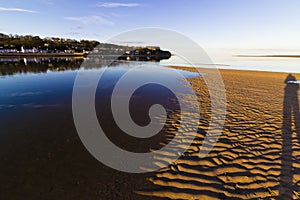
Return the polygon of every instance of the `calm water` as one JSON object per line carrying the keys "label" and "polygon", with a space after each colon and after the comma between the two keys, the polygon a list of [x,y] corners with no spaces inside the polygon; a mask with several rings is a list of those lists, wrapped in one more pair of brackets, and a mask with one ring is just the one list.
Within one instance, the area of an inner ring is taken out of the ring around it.
{"label": "calm water", "polygon": [[[87,151],[79,138],[74,124],[72,112],[72,97],[73,85],[77,74],[85,69],[79,69],[83,60],[77,59],[17,59],[0,59],[0,177],[2,184],[0,188],[0,199],[18,199],[25,194],[32,199],[43,199],[47,197],[51,199],[65,198],[70,199],[84,199],[88,197],[92,199],[122,199],[125,193],[129,199],[148,199],[133,192],[138,189],[148,187],[146,180],[151,174],[130,174],[118,172],[104,165],[96,160]],[[116,124],[112,115],[110,105],[110,98],[114,87],[118,81],[128,70],[138,67],[138,74],[127,84],[146,77],[159,75],[164,79],[173,79],[175,84],[181,84],[182,80],[180,73],[184,77],[190,77],[199,76],[199,74],[179,70],[176,77],[168,70],[171,70],[156,63],[150,63],[128,62],[126,63],[119,63],[107,68],[87,69],[88,74],[106,70],[99,82],[95,97],[95,103],[98,120],[107,137],[116,145],[126,150],[136,152],[149,152],[151,148],[161,148],[161,142],[165,140],[164,130],[149,139],[139,139],[123,133]],[[151,105],[160,104],[166,107],[168,116],[180,108],[173,93],[165,87],[154,84],[148,84],[136,90],[130,101],[130,113],[134,122],[142,126],[147,125],[150,121],[148,113]]]}
{"label": "calm water", "polygon": [[[157,149],[163,147],[162,141],[166,141],[167,123],[163,124],[151,137],[143,138],[142,136],[144,132],[139,132],[137,137],[130,135],[121,127],[117,124],[127,120],[143,127],[151,123],[161,124],[159,120],[153,122],[149,115],[149,111],[152,105],[158,104],[165,108],[168,119],[178,121],[180,120],[180,115],[176,115],[181,109],[178,98],[169,88],[174,88],[181,94],[189,94],[188,91],[183,90],[178,91],[177,88],[188,88],[190,84],[184,79],[192,77],[201,76],[201,74],[168,68],[161,65],[155,62],[115,62],[109,66],[99,66],[97,62],[92,62],[93,66],[88,66],[80,65],[83,60],[50,59],[46,60],[18,61],[14,60],[3,63],[2,75],[0,79],[0,131],[1,129],[0,138],[2,142],[7,140],[4,138],[18,137],[18,139],[24,140],[28,137],[37,139],[32,145],[40,144],[42,140],[40,138],[44,136],[53,137],[58,134],[63,138],[66,134],[78,138],[73,119],[72,110],[72,99],[73,89],[82,92],[79,97],[81,102],[87,98],[85,90],[92,87],[91,81],[93,76],[101,79],[96,83],[97,88],[92,100],[95,102],[95,109],[99,124],[104,132],[111,141],[118,146],[128,151],[135,152],[150,152],[150,149]],[[113,91],[119,87],[124,87],[116,94],[115,99],[121,99],[123,103],[125,98],[129,98],[128,104],[121,106],[130,112],[130,116],[123,116],[119,121],[113,115],[112,108]],[[131,87],[133,84],[142,82],[146,79],[153,81],[139,85],[137,89],[133,91],[132,95],[128,92],[122,92]],[[83,77],[83,84],[78,87],[74,87],[77,77]],[[119,81],[132,72],[135,74],[119,85]],[[161,85],[159,81],[161,81],[169,83],[168,87]],[[16,141],[13,140],[8,143],[14,146]],[[49,147],[41,150],[44,151],[50,151]],[[161,115],[156,114],[155,117],[160,119]],[[99,76],[98,72],[102,72],[101,78]],[[34,131],[38,136],[32,136]],[[87,104],[83,109],[88,109]],[[93,113],[87,113],[91,117]],[[174,115],[179,116],[174,119]],[[80,121],[87,126],[85,122]],[[27,146],[23,144],[20,146]]]}
{"label": "calm water", "polygon": [[[61,109],[67,109],[70,113],[72,102],[72,93],[74,81],[79,70],[84,70],[79,68],[83,60],[81,59],[58,59],[54,58],[48,59],[0,59],[0,125],[2,129],[2,133],[6,132],[12,134],[13,132],[9,131],[11,124],[21,127],[24,120],[17,119],[33,119],[37,116],[42,116],[46,119],[49,112],[60,115]],[[132,82],[145,77],[160,75],[165,79],[172,79],[176,80],[173,84],[177,84],[181,81],[179,76],[175,78],[168,68],[157,63],[127,62],[116,64],[108,68],[88,69],[88,72],[105,71],[99,83],[96,95],[96,102],[105,102],[109,105],[101,105],[104,107],[110,105],[109,98],[116,83],[127,71],[133,68],[139,67],[138,74]],[[159,99],[168,99],[172,94],[165,88],[153,84],[141,88],[132,98],[135,99],[146,99],[155,102]],[[190,77],[199,76],[199,74],[185,71],[176,70],[185,77]],[[32,121],[27,122],[28,127],[35,127],[39,125]],[[48,127],[44,127],[46,133]],[[138,101],[133,103],[138,105]],[[145,106],[140,103],[139,106]]]}

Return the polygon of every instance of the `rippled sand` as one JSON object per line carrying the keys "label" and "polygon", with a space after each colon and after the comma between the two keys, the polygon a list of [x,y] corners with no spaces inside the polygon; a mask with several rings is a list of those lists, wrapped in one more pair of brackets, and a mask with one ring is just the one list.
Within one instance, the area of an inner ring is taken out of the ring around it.
{"label": "rippled sand", "polygon": [[[209,94],[202,77],[188,79],[198,94],[201,116],[197,138],[193,141],[192,145],[186,153],[168,167],[162,169],[146,180],[154,185],[155,189],[142,189],[135,192],[141,195],[156,197],[162,197],[174,199],[300,199],[300,122],[297,86],[289,90],[284,82],[288,74],[284,73],[220,70],[226,87],[227,103],[227,114],[224,129],[217,143],[207,157],[201,159],[197,156],[207,129],[210,116],[210,106]],[[167,162],[176,156],[176,148],[180,149],[185,142],[185,138],[179,138],[175,149],[157,155],[157,165]],[[180,122],[174,120],[168,124],[167,134],[173,137]],[[194,70],[186,68],[180,67],[186,70]],[[298,73],[296,77],[300,78]]]}

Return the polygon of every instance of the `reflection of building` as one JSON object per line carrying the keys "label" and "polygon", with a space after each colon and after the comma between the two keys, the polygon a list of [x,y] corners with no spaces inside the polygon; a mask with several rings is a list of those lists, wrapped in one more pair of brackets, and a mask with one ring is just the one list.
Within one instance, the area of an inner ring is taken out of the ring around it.
{"label": "reflection of building", "polygon": [[34,47],[31,49],[25,49],[23,45],[21,48],[21,52],[24,53],[37,53],[40,51],[38,49]]}
{"label": "reflection of building", "polygon": [[17,49],[6,49],[2,47],[0,47],[0,53],[17,53],[18,52]]}
{"label": "reflection of building", "polygon": [[52,57],[37,57],[39,58],[30,57],[22,58],[22,56],[18,56],[20,57],[0,57],[0,77],[2,76],[18,74],[22,73],[45,73],[48,71],[57,71],[74,70],[78,70],[83,62],[83,58],[74,58]]}

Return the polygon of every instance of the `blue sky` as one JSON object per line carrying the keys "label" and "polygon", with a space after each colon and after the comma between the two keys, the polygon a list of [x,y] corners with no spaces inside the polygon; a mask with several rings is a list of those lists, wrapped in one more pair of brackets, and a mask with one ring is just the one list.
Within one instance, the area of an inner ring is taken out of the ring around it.
{"label": "blue sky", "polygon": [[0,32],[11,34],[27,34],[44,36],[54,36],[79,39],[94,39],[103,41],[123,31],[143,27],[158,27],[170,29],[180,32],[193,39],[203,46],[209,48],[279,49],[293,49],[300,50],[300,0],[159,0],[143,1],[139,0],[125,1],[111,1],[91,0],[87,1],[79,0],[75,1],[67,0],[0,0]]}

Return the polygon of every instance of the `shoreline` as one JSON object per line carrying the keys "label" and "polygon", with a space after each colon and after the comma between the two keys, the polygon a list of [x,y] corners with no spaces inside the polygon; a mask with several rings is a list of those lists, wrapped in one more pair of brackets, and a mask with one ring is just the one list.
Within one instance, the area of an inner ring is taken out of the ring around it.
{"label": "shoreline", "polygon": [[250,57],[257,58],[261,58],[259,57],[264,58],[269,58],[267,57],[272,58],[300,58],[300,55],[234,55],[234,57],[245,57],[245,58],[249,57],[252,58]]}
{"label": "shoreline", "polygon": [[[272,71],[262,70],[252,69],[254,70],[249,69],[245,69],[229,68],[220,68],[216,67],[215,69],[219,70],[220,72],[225,71],[236,71],[249,72],[254,73],[252,72],[263,73],[281,73],[290,74],[288,73],[295,74],[300,74],[300,72],[293,72],[277,71]],[[180,69],[188,71],[190,71],[194,72],[196,68],[197,69],[208,69],[206,68],[197,67],[188,66],[172,65],[165,65],[163,66],[168,67],[176,69]]]}
{"label": "shoreline", "polygon": [[[90,54],[80,53],[0,53],[0,59],[6,59],[4,58],[11,59],[16,58],[20,59],[25,58],[84,58],[88,56],[94,56]],[[222,70],[239,70],[243,71],[268,72],[285,73],[300,74],[300,70],[299,72],[295,71],[284,71],[273,69],[274,70],[258,69],[240,68],[227,64],[207,64],[207,66],[214,66],[215,69]],[[244,58],[251,57],[258,57],[265,58],[263,57],[276,58],[296,58],[300,57],[300,55],[292,55],[272,56],[265,55],[260,56],[242,55],[236,55],[236,57],[246,57]],[[171,66],[187,68],[196,68],[192,66],[188,66],[188,64],[180,64],[176,63],[178,64],[162,64],[162,66],[169,67]],[[104,55],[107,57],[118,57],[115,55]],[[205,67],[196,67],[200,69],[202,68],[205,69]]]}

